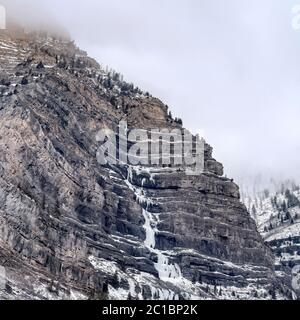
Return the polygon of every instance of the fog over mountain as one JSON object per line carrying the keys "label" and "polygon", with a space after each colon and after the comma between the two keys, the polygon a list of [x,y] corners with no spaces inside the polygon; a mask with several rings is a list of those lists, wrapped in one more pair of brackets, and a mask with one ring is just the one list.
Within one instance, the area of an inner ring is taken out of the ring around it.
{"label": "fog over mountain", "polygon": [[300,78],[300,31],[295,31],[292,27],[292,7],[300,1],[266,0],[262,1],[228,0],[189,0],[185,1],[157,0],[133,0],[121,1],[87,0],[83,2],[76,0],[51,0],[37,1],[0,0],[7,8],[8,16],[35,27],[42,26],[56,30],[67,30],[78,45],[99,61],[123,73],[126,80],[131,81],[160,98],[169,105],[174,115],[182,118],[185,126],[193,130],[203,132],[206,140],[214,146],[216,159],[224,163],[227,175],[245,184],[252,180],[252,176],[262,175],[262,180],[268,181],[271,176],[275,179],[299,178],[297,167],[300,161],[300,128],[299,124]]}

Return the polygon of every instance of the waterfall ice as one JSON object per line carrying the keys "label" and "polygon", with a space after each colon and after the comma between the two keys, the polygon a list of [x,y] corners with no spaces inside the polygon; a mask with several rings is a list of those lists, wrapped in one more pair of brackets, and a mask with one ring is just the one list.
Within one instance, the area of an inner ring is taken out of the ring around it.
{"label": "waterfall ice", "polygon": [[138,202],[143,208],[143,216],[145,220],[144,226],[146,237],[144,244],[149,250],[157,255],[157,262],[154,264],[157,271],[161,280],[177,279],[182,277],[180,268],[178,264],[170,263],[169,257],[162,251],[156,248],[156,235],[159,231],[158,229],[159,217],[158,215],[150,212],[150,206],[153,205],[153,200],[147,197],[146,193],[143,187],[142,188],[134,186],[132,182],[133,176],[133,168],[129,166],[128,173],[126,183],[135,194]]}
{"label": "waterfall ice", "polygon": [[159,278],[163,280],[181,278],[181,271],[179,265],[170,263],[169,258],[160,250],[156,248],[156,235],[158,231],[157,225],[159,221],[157,217],[152,213],[144,209],[143,210],[143,214],[145,221],[144,228],[146,232],[146,238],[144,242],[145,245],[149,250],[157,255],[157,263],[155,263],[155,267],[159,274]]}
{"label": "waterfall ice", "polygon": [[155,247],[155,237],[156,231],[153,226],[154,224],[153,218],[149,212],[143,209],[143,214],[145,221],[144,228],[146,232],[146,238],[144,242],[145,246],[149,248],[154,249]]}

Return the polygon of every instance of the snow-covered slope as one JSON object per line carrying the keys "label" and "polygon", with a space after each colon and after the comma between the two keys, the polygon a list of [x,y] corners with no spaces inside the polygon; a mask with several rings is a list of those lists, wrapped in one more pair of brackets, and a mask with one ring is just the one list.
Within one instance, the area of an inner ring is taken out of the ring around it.
{"label": "snow-covered slope", "polygon": [[252,216],[256,222],[259,231],[265,240],[271,247],[276,257],[276,269],[280,270],[288,268],[291,269],[300,263],[300,187],[294,184],[287,183],[282,185],[278,191],[271,194],[268,190],[254,196],[249,196],[244,198],[244,202]]}

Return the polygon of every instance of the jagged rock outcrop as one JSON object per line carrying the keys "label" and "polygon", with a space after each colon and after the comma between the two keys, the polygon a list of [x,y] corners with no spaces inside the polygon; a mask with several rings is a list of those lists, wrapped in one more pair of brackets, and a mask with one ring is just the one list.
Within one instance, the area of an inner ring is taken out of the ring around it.
{"label": "jagged rock outcrop", "polygon": [[100,166],[95,155],[99,146],[96,140],[98,129],[105,127],[116,131],[120,120],[126,120],[129,128],[181,128],[181,124],[170,117],[167,108],[161,101],[125,82],[117,73],[107,72],[69,41],[39,34],[7,33],[0,35],[0,265],[5,267],[8,280],[5,289],[0,294],[3,299],[40,299],[105,298],[174,299],[211,298],[238,299],[292,298],[288,278],[278,278],[273,269],[274,257],[258,233],[254,222],[241,202],[237,185],[223,176],[223,166],[212,158],[212,148],[205,144],[205,171],[200,175],[189,176],[173,168],[165,167]]}

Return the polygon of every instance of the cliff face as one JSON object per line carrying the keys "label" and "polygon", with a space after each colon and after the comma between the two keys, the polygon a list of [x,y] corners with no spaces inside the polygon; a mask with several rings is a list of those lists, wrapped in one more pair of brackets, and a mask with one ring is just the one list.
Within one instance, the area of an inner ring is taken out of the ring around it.
{"label": "cliff face", "polygon": [[212,148],[205,144],[205,170],[201,175],[191,176],[173,168],[130,166],[100,166],[96,158],[98,144],[95,137],[101,126],[116,130],[119,122],[126,120],[130,128],[181,128],[179,121],[174,121],[168,114],[168,109],[162,102],[124,82],[118,74],[105,72],[98,64],[70,42],[40,35],[16,34],[0,34],[0,265],[4,266],[8,279],[5,290],[0,291],[1,298],[42,299],[111,298],[181,299],[202,298],[291,298],[291,292],[285,278],[277,279],[273,269],[273,255],[258,233],[254,222],[241,202],[238,188],[231,180],[223,178],[223,166],[212,158]]}

